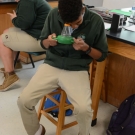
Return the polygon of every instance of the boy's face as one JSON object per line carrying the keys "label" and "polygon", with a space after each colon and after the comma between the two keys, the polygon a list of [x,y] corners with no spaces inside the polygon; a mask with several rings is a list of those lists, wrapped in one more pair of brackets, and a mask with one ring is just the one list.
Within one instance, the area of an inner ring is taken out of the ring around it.
{"label": "boy's face", "polygon": [[71,23],[67,23],[69,24],[70,24],[70,25],[73,29],[77,29],[79,26],[80,25],[82,24],[83,20],[84,13],[85,11],[85,7],[82,8],[82,13],[81,14],[77,20]]}

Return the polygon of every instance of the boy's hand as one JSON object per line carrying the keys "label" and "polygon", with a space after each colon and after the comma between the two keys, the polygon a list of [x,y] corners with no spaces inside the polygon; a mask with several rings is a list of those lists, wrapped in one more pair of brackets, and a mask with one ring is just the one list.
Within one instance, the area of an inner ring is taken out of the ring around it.
{"label": "boy's hand", "polygon": [[13,9],[13,13],[7,13],[10,17],[11,20],[15,18],[16,17],[17,17],[16,13]]}
{"label": "boy's hand", "polygon": [[45,47],[45,48],[49,48],[49,46],[56,46],[57,44],[57,40],[54,38],[56,38],[56,34],[54,33],[50,35],[49,34],[48,38],[43,40],[43,42],[42,42]]}
{"label": "boy's hand", "polygon": [[54,33],[48,36],[48,40],[49,46],[56,46],[57,44],[57,40],[54,38],[56,38],[56,34]]}
{"label": "boy's hand", "polygon": [[73,48],[76,50],[87,51],[89,47],[90,46],[86,44],[82,38],[76,38],[78,39],[73,38],[74,40]]}

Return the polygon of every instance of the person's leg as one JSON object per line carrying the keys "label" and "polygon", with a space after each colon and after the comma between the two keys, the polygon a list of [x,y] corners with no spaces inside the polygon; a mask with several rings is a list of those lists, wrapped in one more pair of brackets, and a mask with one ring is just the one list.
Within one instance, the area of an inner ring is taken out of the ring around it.
{"label": "person's leg", "polygon": [[5,79],[2,85],[0,85],[0,91],[5,91],[12,86],[17,82],[19,81],[19,80],[18,76],[14,73],[14,66],[13,62],[14,60],[13,51],[9,48],[4,45],[2,39],[1,35],[0,38],[0,56],[4,66],[4,75]]}
{"label": "person's leg", "polygon": [[[19,60],[19,56],[18,58],[15,65],[14,66],[14,70],[18,69],[22,69],[22,66],[23,68],[20,58]],[[15,60],[17,56],[18,51],[13,51],[14,56],[14,60],[13,65],[15,62]],[[5,68],[0,68],[0,72],[3,73],[5,72]]]}
{"label": "person's leg", "polygon": [[73,112],[76,118],[79,125],[79,135],[89,135],[91,124],[93,114],[93,110],[91,108],[91,92],[90,87],[89,76],[87,71],[64,71],[64,69],[60,77],[59,84],[61,87],[67,94],[69,101],[73,104],[74,108],[74,112]]}
{"label": "person's leg", "polygon": [[[17,60],[15,65],[14,66],[14,70],[22,69],[22,67],[23,67],[20,59],[18,57],[18,60]],[[5,72],[5,68],[3,67],[4,68],[0,68],[0,72],[3,73]],[[15,56],[16,52],[14,55],[14,58],[16,55]],[[14,63],[15,63],[15,58],[14,59]]]}
{"label": "person's leg", "polygon": [[9,48],[4,45],[2,39],[1,35],[0,38],[0,56],[4,66],[5,70],[5,72],[10,72],[14,71],[14,67],[13,63],[14,59],[13,51]]}
{"label": "person's leg", "polygon": [[15,51],[13,52],[19,51],[32,52],[36,52],[45,51],[40,45],[40,41],[36,41],[38,40],[35,38],[34,38],[25,32],[18,28],[14,27],[10,28],[3,33],[0,37],[0,55],[2,59],[4,66],[6,72],[9,72],[14,70],[14,56],[16,54],[12,52]]}
{"label": "person's leg", "polygon": [[58,80],[61,70],[48,65],[49,64],[42,64],[38,69],[36,73],[33,77],[29,83],[23,91],[19,98],[18,99],[18,104],[20,111],[23,123],[26,130],[28,134],[29,135],[36,135],[34,134],[38,131],[40,124],[39,126],[39,122],[35,108],[35,107],[40,99],[47,94],[59,87],[58,84]]}
{"label": "person's leg", "polygon": [[41,41],[39,41],[35,38],[28,34],[24,31],[18,28],[14,27],[13,27],[8,30],[9,31],[4,34],[2,34],[2,40],[4,45],[9,48],[13,50],[13,51],[17,51],[32,52],[45,52],[45,50],[41,47],[40,42]]}
{"label": "person's leg", "polygon": [[7,31],[1,35],[0,40],[0,54],[2,61],[4,65],[5,72],[4,73],[5,79],[2,85],[0,85],[0,91],[5,91],[15,84],[19,79],[17,75],[14,72],[14,61],[13,50],[16,51],[36,52],[41,51],[45,51],[40,45],[36,38],[34,38],[25,32],[18,28],[14,27],[13,28],[9,28],[8,31]]}

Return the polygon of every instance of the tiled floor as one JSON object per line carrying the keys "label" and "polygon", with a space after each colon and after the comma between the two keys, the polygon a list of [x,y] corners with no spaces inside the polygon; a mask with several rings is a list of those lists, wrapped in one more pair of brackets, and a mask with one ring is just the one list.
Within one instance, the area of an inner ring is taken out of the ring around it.
{"label": "tiled floor", "polygon": [[[29,81],[36,71],[38,65],[43,63],[43,61],[42,61],[34,63],[36,64],[36,68],[32,68],[32,65],[30,64],[23,64],[23,69],[16,72],[20,78],[20,82],[16,85],[12,87],[9,91],[4,92],[0,92],[0,135],[27,135],[23,126],[20,115],[17,105],[17,99],[21,92],[28,83]],[[97,115],[98,120],[97,125],[91,128],[91,135],[106,135],[105,131],[106,131],[110,118],[112,113],[116,108],[109,104],[100,101],[98,113],[98,117]],[[41,123],[45,126],[47,131],[46,134],[47,135],[55,135],[55,131],[56,127],[44,117],[41,118]],[[78,133],[78,127],[77,125],[75,126],[70,128],[62,131],[62,135],[77,135]],[[74,119],[74,116],[69,116],[71,117],[67,117],[66,120],[67,122]],[[4,74],[0,73],[0,84],[2,83],[3,79],[3,75]],[[2,64],[0,59],[0,67],[2,67]],[[38,105],[35,107],[38,108]]]}

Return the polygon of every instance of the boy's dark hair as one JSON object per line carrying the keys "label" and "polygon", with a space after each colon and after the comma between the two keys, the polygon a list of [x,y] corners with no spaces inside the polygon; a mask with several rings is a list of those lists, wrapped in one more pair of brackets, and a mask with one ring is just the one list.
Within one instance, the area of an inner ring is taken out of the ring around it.
{"label": "boy's dark hair", "polygon": [[58,6],[59,12],[61,17],[64,22],[65,23],[69,23],[73,22],[77,20],[81,14],[82,8],[83,5],[82,0],[59,0]]}

